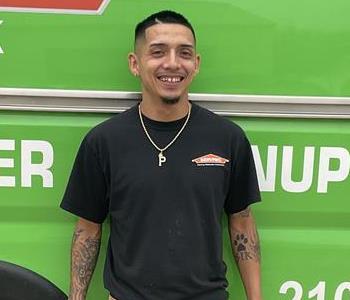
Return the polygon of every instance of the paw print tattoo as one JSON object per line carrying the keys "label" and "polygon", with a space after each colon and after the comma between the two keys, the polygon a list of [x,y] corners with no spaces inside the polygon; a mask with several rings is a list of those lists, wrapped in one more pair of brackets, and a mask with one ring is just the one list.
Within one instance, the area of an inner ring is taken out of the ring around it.
{"label": "paw print tattoo", "polygon": [[234,239],[234,244],[238,252],[245,251],[246,251],[246,244],[248,243],[248,239],[243,235],[245,234],[237,234],[236,237],[235,241]]}
{"label": "paw print tattoo", "polygon": [[248,249],[248,241],[249,241],[245,234],[237,234],[233,242],[234,250],[234,255],[237,262],[243,260],[248,260],[253,258],[252,255],[252,254]]}

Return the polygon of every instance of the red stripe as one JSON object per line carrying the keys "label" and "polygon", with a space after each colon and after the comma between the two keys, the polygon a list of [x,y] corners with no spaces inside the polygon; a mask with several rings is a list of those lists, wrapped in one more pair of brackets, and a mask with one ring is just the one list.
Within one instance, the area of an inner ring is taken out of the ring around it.
{"label": "red stripe", "polygon": [[0,7],[6,7],[27,8],[31,8],[52,9],[63,9],[86,10],[98,10],[104,0],[0,0]]}

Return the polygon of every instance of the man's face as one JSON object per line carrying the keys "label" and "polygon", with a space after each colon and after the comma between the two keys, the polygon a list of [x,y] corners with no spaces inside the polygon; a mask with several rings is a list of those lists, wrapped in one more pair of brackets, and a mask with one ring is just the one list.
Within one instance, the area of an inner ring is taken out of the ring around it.
{"label": "man's face", "polygon": [[140,76],[142,87],[143,98],[148,97],[153,101],[159,99],[165,103],[171,104],[176,103],[182,99],[187,99],[188,89],[191,82],[198,71],[200,59],[195,50],[195,42],[191,30],[185,26],[178,24],[157,24],[146,29],[144,38],[140,37],[136,44],[136,52],[129,55],[129,64],[131,72],[136,75]]}

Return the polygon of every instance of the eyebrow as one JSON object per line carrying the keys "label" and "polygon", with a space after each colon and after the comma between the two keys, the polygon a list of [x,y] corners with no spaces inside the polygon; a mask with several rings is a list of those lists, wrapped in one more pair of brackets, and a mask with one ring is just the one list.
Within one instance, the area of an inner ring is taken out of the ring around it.
{"label": "eyebrow", "polygon": [[[163,43],[152,43],[151,42],[150,47],[163,47],[168,45],[164,43]],[[191,44],[180,44],[179,47],[187,48],[191,48],[194,49],[194,46]]]}

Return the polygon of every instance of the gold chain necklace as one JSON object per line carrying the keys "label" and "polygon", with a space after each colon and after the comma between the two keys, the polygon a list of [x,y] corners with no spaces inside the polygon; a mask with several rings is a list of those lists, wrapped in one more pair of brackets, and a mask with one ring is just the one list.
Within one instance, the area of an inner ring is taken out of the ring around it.
{"label": "gold chain necklace", "polygon": [[188,112],[187,117],[183,125],[176,135],[175,136],[165,147],[161,148],[153,141],[147,130],[143,120],[141,109],[141,105],[139,104],[138,108],[139,116],[143,129],[147,137],[154,147],[159,151],[158,158],[158,166],[162,166],[162,164],[166,162],[166,158],[163,153],[165,151],[173,144],[180,135],[186,126],[189,120],[191,112],[191,106],[189,102],[188,103]]}

